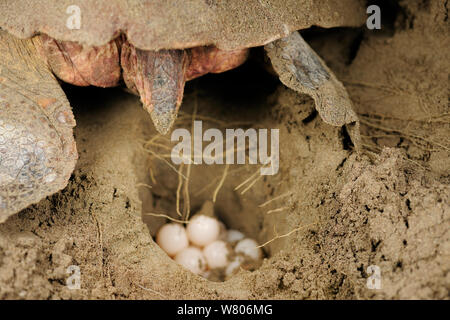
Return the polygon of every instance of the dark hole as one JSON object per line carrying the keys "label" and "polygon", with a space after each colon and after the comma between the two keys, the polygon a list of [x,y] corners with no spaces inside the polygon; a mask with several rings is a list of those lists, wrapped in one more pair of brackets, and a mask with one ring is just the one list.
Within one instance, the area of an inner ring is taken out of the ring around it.
{"label": "dark hole", "polygon": [[361,44],[364,38],[364,32],[361,30],[360,30],[355,38],[351,43],[349,48],[348,59],[346,64],[349,65],[351,64],[356,57],[357,54],[359,50]]}
{"label": "dark hole", "polygon": [[381,240],[376,241],[372,239],[371,242],[371,251],[374,252],[375,252],[379,245],[380,245],[381,241]]}
{"label": "dark hole", "polygon": [[[344,150],[351,150],[354,146],[347,129],[347,126],[342,126],[341,130],[341,134],[343,146]],[[350,124],[348,125],[352,125],[354,124]]]}
{"label": "dark hole", "polygon": [[318,112],[314,109],[306,118],[302,120],[303,124],[307,124],[314,120],[318,114]]}
{"label": "dark hole", "polygon": [[406,207],[407,205],[408,210],[411,210],[411,203],[409,199],[405,199],[407,200],[405,201],[406,203]]}

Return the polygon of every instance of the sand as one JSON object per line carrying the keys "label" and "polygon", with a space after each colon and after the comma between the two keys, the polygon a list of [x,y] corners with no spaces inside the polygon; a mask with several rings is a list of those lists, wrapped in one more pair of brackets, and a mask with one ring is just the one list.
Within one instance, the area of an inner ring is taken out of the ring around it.
{"label": "sand", "polygon": [[[361,122],[363,149],[359,155],[354,151],[344,130],[324,123],[314,110],[312,99],[289,90],[264,70],[256,59],[237,69],[221,75],[208,76],[188,83],[178,126],[189,126],[195,107],[205,126],[221,128],[247,127],[280,129],[280,170],[277,175],[260,177],[244,194],[235,188],[258,169],[255,165],[231,165],[215,204],[215,213],[229,228],[238,228],[261,243],[273,240],[263,247],[266,259],[255,271],[242,271],[225,282],[209,281],[183,270],[156,245],[152,237],[166,219],[145,215],[151,212],[164,213],[176,218],[176,199],[178,176],[166,163],[151,156],[145,143],[157,134],[138,98],[118,89],[65,88],[77,119],[75,135],[80,158],[68,185],[64,190],[13,216],[0,226],[0,298],[51,299],[352,299],[446,299],[450,285],[450,225],[448,72],[449,68],[448,11],[444,1],[392,1],[398,13],[385,22],[386,29],[372,32],[364,28],[313,29],[304,32],[304,37],[346,86]],[[194,214],[206,200],[211,200],[224,171],[225,165],[191,167],[189,183],[189,210]],[[81,273],[81,290],[70,290],[66,285],[66,268],[71,265],[79,266]],[[368,270],[372,264],[381,269],[381,290],[367,289]],[[259,205],[278,196],[283,196],[264,206]],[[181,208],[185,207],[186,197],[182,197]]]}

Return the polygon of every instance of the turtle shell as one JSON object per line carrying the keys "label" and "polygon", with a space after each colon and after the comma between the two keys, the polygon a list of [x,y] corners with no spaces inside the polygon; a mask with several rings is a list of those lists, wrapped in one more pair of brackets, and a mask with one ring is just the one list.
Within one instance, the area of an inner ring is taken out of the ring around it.
{"label": "turtle shell", "polygon": [[[224,50],[230,50],[258,46],[286,36],[293,31],[307,28],[314,25],[327,28],[341,26],[360,26],[365,18],[364,1],[360,0],[195,0],[52,0],[1,0],[0,5],[0,27],[19,38],[28,38],[39,33],[44,33],[58,40],[72,41],[91,46],[104,45],[121,33],[126,34],[129,42],[142,50],[180,49],[208,45],[213,45]],[[74,14],[79,16],[79,29],[67,24]]]}

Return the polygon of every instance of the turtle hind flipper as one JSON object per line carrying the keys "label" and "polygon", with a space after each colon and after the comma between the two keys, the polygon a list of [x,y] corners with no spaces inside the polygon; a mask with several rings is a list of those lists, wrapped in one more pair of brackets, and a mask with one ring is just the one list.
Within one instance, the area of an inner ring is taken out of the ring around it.
{"label": "turtle hind flipper", "polygon": [[323,61],[312,49],[305,41],[298,32],[294,32],[287,37],[265,45],[265,50],[270,59],[272,64],[282,83],[288,87],[300,93],[307,94],[314,99],[316,108],[323,121],[331,125],[338,126],[346,126],[356,150],[360,150],[360,146],[359,119],[353,109],[351,101],[345,88]]}
{"label": "turtle hind flipper", "polygon": [[57,81],[49,69],[44,59],[40,57],[38,50],[40,43],[38,38],[23,40],[16,39],[7,33],[0,31],[0,96],[0,222],[4,222],[9,216],[44,198],[60,190],[66,186],[76,163],[77,155],[73,133],[75,122],[69,103]]}

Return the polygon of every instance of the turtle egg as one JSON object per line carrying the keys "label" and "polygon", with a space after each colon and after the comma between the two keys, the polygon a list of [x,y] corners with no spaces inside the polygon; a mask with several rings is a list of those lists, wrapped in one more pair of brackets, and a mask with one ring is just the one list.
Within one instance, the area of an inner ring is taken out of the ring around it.
{"label": "turtle egg", "polygon": [[187,247],[181,251],[175,256],[174,260],[186,269],[196,274],[201,275],[206,271],[206,261],[204,256],[201,250],[195,247]]}
{"label": "turtle egg", "polygon": [[187,234],[190,241],[195,245],[201,247],[205,246],[214,241],[219,237],[220,229],[219,223],[216,219],[203,215],[195,215],[189,222],[187,228]]}
{"label": "turtle egg", "polygon": [[225,270],[225,274],[227,277],[235,273],[238,269],[244,260],[245,259],[241,256],[235,256],[231,262],[228,265]]}
{"label": "turtle egg", "polygon": [[162,226],[159,230],[157,234],[156,242],[169,256],[173,256],[182,250],[188,247],[188,239],[186,231],[184,227],[178,224],[174,223],[170,223]]}
{"label": "turtle egg", "polygon": [[256,241],[252,239],[246,238],[247,239],[240,240],[236,245],[234,249],[236,253],[240,253],[254,260],[258,260],[261,259],[262,255],[261,249],[257,247],[258,245]]}
{"label": "turtle egg", "polygon": [[237,230],[231,229],[227,231],[227,242],[233,243],[243,239],[244,238],[244,234]]}
{"label": "turtle egg", "polygon": [[203,253],[205,257],[207,263],[210,269],[221,268],[226,267],[228,263],[228,257],[229,253],[230,253],[226,243],[223,241],[217,240],[207,245],[203,250]]}

